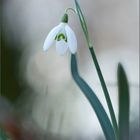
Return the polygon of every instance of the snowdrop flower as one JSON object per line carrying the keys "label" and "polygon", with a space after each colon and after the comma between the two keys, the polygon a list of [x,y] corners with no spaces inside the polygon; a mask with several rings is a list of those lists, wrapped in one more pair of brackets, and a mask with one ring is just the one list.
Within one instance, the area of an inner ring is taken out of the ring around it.
{"label": "snowdrop flower", "polygon": [[67,50],[68,48],[72,54],[75,54],[77,50],[77,40],[75,34],[71,28],[69,27],[68,22],[68,15],[66,14],[65,13],[60,24],[53,28],[50,32],[46,38],[45,42],[44,43],[43,50],[46,51],[52,46],[53,46],[55,42],[56,46],[56,51],[61,55],[63,55]]}

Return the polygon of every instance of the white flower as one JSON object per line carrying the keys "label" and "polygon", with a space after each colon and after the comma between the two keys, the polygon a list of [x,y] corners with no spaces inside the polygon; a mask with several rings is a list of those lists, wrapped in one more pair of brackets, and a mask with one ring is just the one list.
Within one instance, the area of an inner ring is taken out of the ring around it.
{"label": "white flower", "polygon": [[43,50],[46,51],[52,46],[53,46],[54,42],[56,45],[56,51],[61,55],[63,55],[67,50],[68,48],[72,54],[76,53],[77,49],[77,40],[74,32],[73,31],[66,22],[61,22],[61,23],[52,29],[46,38],[45,42],[44,43]]}

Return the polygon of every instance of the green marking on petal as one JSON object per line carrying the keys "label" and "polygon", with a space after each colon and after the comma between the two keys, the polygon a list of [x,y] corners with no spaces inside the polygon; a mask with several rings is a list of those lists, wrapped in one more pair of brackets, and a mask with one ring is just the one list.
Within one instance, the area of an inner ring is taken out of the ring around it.
{"label": "green marking on petal", "polygon": [[61,39],[65,39],[66,38],[64,34],[62,34],[62,33],[58,35],[58,39],[60,42]]}
{"label": "green marking on petal", "polygon": [[67,41],[67,37],[62,33],[60,34],[58,34],[55,38],[55,40],[59,41],[63,39],[66,43]]}

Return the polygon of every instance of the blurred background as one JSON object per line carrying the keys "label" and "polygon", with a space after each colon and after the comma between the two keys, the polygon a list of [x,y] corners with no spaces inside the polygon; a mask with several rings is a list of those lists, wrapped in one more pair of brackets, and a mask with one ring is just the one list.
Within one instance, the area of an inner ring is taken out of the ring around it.
{"label": "blurred background", "polygon": [[[52,0],[4,0],[0,2],[0,9],[1,41],[1,54],[0,52],[1,60],[1,77],[0,110],[0,130],[3,135],[8,135],[14,140],[99,140],[103,140],[105,139],[99,123],[94,112],[87,100],[72,79],[70,69],[70,53],[68,52],[63,56],[59,56],[55,50],[55,47],[50,48],[47,53],[42,50],[43,44],[46,37],[50,30],[59,23],[62,16],[67,7],[74,7],[74,0]],[[99,0],[78,0],[81,6],[85,16],[97,56],[100,65],[109,90],[116,116],[118,115],[118,99],[117,78],[116,74],[118,61],[122,63],[127,73],[130,86],[130,128],[131,140],[137,140],[140,138],[139,117],[139,47],[139,0]],[[89,52],[87,48],[81,27],[77,16],[73,13],[69,11],[69,24],[75,32],[78,40],[78,53],[77,51],[80,72],[82,76],[94,90],[104,106],[108,114],[109,114],[103,92],[94,66]]]}

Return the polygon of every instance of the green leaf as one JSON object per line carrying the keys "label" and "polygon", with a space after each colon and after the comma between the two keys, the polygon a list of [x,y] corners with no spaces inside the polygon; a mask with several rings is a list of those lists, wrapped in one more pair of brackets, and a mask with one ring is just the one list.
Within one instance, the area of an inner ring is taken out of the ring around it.
{"label": "green leaf", "polygon": [[118,67],[117,75],[118,77],[118,86],[119,90],[118,88],[119,94],[119,132],[120,140],[129,140],[129,99],[130,101],[129,96],[129,87],[127,77],[125,72],[121,64],[119,64]]}
{"label": "green leaf", "polygon": [[85,19],[79,4],[78,5],[78,1],[76,0],[75,1],[76,9],[81,25],[86,39],[89,50],[92,57],[92,59],[94,63],[99,77],[101,84],[105,97],[109,110],[111,118],[113,125],[114,131],[115,129],[116,139],[118,139],[118,126],[114,111],[113,107],[109,94],[104,78],[102,74],[102,72],[99,65],[94,49],[92,43],[90,41],[87,27]]}
{"label": "green leaf", "polygon": [[113,128],[109,119],[102,105],[99,100],[95,94],[89,86],[80,76],[78,72],[76,56],[73,54],[72,53],[71,60],[71,69],[72,75],[75,81],[86,97],[90,103],[95,112],[97,116],[103,131],[106,138],[106,140],[115,140],[115,134]]}

